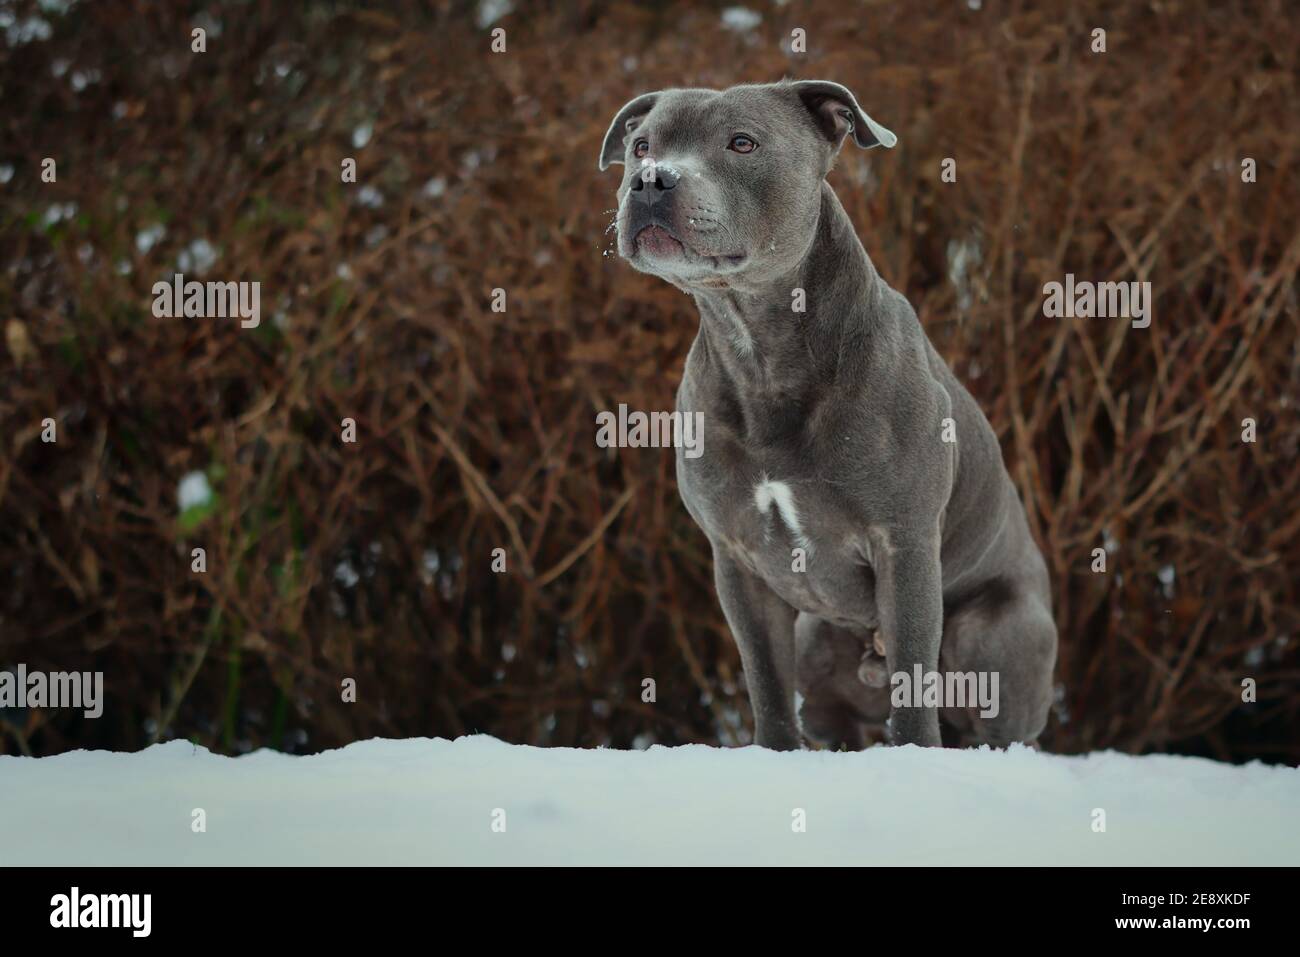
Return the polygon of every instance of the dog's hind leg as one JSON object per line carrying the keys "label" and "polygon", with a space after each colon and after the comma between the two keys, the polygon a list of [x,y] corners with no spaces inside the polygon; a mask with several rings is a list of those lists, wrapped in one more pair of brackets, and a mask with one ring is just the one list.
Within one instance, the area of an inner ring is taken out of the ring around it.
{"label": "dog's hind leg", "polygon": [[1053,694],[1053,677],[1057,648],[1057,630],[1047,607],[1032,591],[1011,586],[1001,601],[984,603],[959,613],[946,623],[940,667],[943,673],[973,673],[985,689],[996,692],[988,703],[945,708],[943,716],[962,731],[962,744],[1004,747],[1013,742],[1034,743],[1046,724]]}

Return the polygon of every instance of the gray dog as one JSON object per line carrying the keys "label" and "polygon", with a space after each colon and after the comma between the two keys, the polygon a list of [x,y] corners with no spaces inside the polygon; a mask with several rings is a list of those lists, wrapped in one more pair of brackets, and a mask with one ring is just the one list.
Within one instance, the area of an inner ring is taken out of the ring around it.
{"label": "gray dog", "polygon": [[[826,177],[846,133],[860,147],[893,146],[897,137],[865,115],[850,90],[833,82],[786,82],[724,90],[674,89],[640,95],[618,111],[605,137],[598,166],[625,163],[616,220],[619,254],[637,269],[660,277],[694,296],[702,319],[677,396],[678,412],[704,415],[703,456],[677,455],[677,477],[685,506],[712,543],[717,593],[743,659],[759,744],[776,750],[800,747],[800,733],[829,746],[859,748],[884,729],[895,744],[941,745],[940,715],[953,742],[1005,744],[1036,739],[1048,717],[1057,644],[1047,571],[1001,457],[997,438],[976,403],[935,351],[907,300],[879,277]],[[991,677],[994,702],[963,700],[966,684]]]}

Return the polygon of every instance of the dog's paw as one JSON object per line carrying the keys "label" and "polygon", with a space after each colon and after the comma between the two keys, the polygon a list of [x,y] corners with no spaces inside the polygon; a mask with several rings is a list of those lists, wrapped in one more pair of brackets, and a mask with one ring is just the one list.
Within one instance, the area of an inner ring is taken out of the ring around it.
{"label": "dog's paw", "polygon": [[859,680],[868,687],[876,689],[884,688],[888,682],[888,670],[886,660],[883,656],[876,654],[873,648],[867,648],[862,655],[857,672]]}

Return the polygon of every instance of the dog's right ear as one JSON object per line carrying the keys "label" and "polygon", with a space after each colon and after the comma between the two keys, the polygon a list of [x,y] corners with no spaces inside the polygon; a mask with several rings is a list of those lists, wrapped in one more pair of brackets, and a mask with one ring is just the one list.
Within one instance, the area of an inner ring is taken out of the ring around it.
{"label": "dog's right ear", "polygon": [[659,94],[654,91],[637,97],[623,106],[614,118],[605,136],[600,156],[598,168],[602,172],[608,169],[610,165],[623,162],[623,157],[628,137],[654,106]]}

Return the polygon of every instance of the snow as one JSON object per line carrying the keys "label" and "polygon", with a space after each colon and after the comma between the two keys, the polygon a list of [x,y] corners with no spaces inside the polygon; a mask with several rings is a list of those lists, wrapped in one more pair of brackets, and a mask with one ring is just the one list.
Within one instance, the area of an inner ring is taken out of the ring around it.
{"label": "snow", "polygon": [[762,21],[761,15],[747,8],[739,6],[733,6],[722,10],[721,19],[724,28],[738,32],[748,32],[756,28]]}
{"label": "snow", "polygon": [[201,275],[207,274],[219,257],[217,249],[206,238],[200,238],[193,241],[178,254],[177,263],[178,267],[182,273],[195,273]]}
{"label": "snow", "polygon": [[485,29],[495,23],[503,17],[513,12],[513,3],[509,0],[480,0],[476,17],[476,23],[480,29]]}
{"label": "snow", "polygon": [[178,500],[179,508],[182,512],[192,507],[200,507],[209,504],[212,498],[212,491],[205,473],[198,471],[191,471],[182,478],[178,486]]}
{"label": "snow", "polygon": [[[369,740],[308,757],[265,751],[231,759],[178,740],[134,754],[78,751],[47,758],[0,757],[0,865],[349,864],[1010,864],[1179,865],[1300,863],[1300,771],[1286,767],[1226,765],[1195,758],[1097,753],[1082,757],[1052,756],[1017,746],[1007,751],[875,747],[861,753],[771,752],[757,748],[719,749],[699,745],[634,751],[549,749],[509,745],[484,735],[456,739]],[[196,808],[204,809],[206,832],[192,828]],[[1105,811],[1105,832],[1094,831],[1095,808]],[[794,830],[802,810],[807,831]]]}

